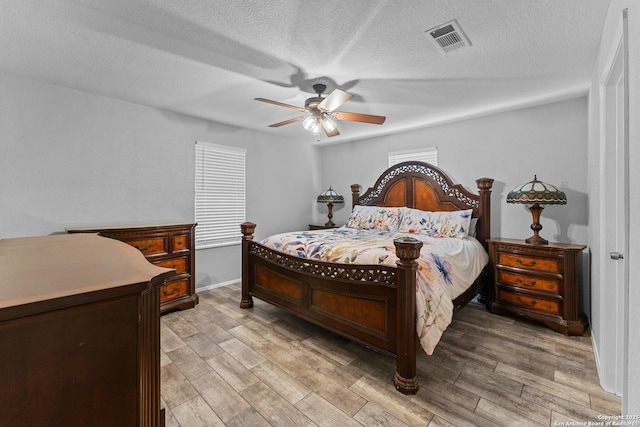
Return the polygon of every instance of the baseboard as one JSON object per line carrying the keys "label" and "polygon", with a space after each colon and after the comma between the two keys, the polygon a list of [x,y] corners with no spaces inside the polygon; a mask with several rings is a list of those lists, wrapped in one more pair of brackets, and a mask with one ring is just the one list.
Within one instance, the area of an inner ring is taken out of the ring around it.
{"label": "baseboard", "polygon": [[226,286],[240,282],[241,279],[234,279],[236,280],[232,280],[209,285],[202,287],[196,287],[196,292],[201,292],[220,287]]}
{"label": "baseboard", "polygon": [[616,391],[614,387],[609,387],[605,380],[606,380],[603,376],[603,372],[601,368],[599,352],[593,330],[593,327],[591,330],[591,337],[592,347],[594,355],[597,372],[600,385],[606,392],[614,394],[621,397],[621,394]]}

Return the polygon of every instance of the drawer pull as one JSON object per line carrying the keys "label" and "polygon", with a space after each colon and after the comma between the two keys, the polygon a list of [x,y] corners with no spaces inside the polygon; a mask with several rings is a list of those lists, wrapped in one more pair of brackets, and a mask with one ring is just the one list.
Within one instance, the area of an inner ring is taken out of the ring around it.
{"label": "drawer pull", "polygon": [[153,244],[151,243],[150,243],[145,247],[141,245],[134,245],[135,248],[141,251],[149,250],[149,249],[153,248]]}
{"label": "drawer pull", "polygon": [[528,302],[525,301],[521,299],[522,298],[518,296],[516,299],[523,304],[528,304],[534,307],[537,302],[536,300],[532,300]]}
{"label": "drawer pull", "polygon": [[526,267],[530,267],[535,265],[536,263],[536,261],[534,260],[531,261],[526,263],[524,262],[519,258],[517,258],[516,261],[519,264]]}
{"label": "drawer pull", "polygon": [[169,296],[175,294],[177,291],[178,293],[179,287],[177,286],[172,289],[173,290],[169,290],[163,289],[162,291],[165,296]]}
{"label": "drawer pull", "polygon": [[536,282],[535,280],[531,280],[531,281],[527,283],[522,280],[522,279],[518,277],[515,281],[520,285],[528,286],[532,286],[536,284]]}

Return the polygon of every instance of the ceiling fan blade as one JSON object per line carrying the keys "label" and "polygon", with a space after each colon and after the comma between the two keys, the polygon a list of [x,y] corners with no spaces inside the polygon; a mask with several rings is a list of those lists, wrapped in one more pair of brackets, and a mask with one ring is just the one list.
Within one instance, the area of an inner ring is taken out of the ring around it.
{"label": "ceiling fan blade", "polygon": [[337,128],[337,127],[335,128],[331,131],[328,130],[323,121],[322,128],[323,132],[328,136],[326,137],[331,137],[335,136],[340,135],[340,133]]}
{"label": "ceiling fan blade", "polygon": [[380,125],[384,123],[386,119],[386,116],[381,116],[365,114],[348,112],[335,112],[330,115],[334,118],[338,120],[360,122]]}
{"label": "ceiling fan blade", "polygon": [[305,117],[303,116],[299,117],[298,117],[280,122],[269,125],[269,127],[279,127],[285,125],[303,120],[304,120]]}
{"label": "ceiling fan blade", "polygon": [[340,89],[335,89],[332,93],[327,96],[318,106],[319,109],[326,112],[330,112],[338,108],[348,101],[352,99],[354,96]]}
{"label": "ceiling fan blade", "polygon": [[254,98],[254,100],[255,100],[271,104],[288,108],[296,110],[301,112],[305,112],[306,111],[303,107],[299,107],[288,104],[283,103],[263,98]]}

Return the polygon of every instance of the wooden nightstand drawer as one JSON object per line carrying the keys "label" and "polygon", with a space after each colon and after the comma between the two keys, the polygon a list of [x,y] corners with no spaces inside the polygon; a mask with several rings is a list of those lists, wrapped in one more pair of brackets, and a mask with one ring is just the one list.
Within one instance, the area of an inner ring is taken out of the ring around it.
{"label": "wooden nightstand drawer", "polygon": [[161,302],[175,299],[179,297],[184,295],[188,295],[188,279],[180,279],[182,280],[169,281],[162,285],[160,289],[160,300]]}
{"label": "wooden nightstand drawer", "polygon": [[515,273],[498,269],[498,276],[497,278],[498,282],[532,290],[539,290],[559,294],[561,291],[561,284],[562,286],[561,278],[551,278]]}
{"label": "wooden nightstand drawer", "polygon": [[501,252],[498,257],[498,264],[506,266],[529,269],[533,270],[558,273],[561,272],[561,264],[559,259],[552,259],[526,255]]}
{"label": "wooden nightstand drawer", "polygon": [[498,301],[504,302],[529,309],[546,312],[552,314],[560,314],[560,304],[559,302],[521,295],[500,289],[498,295]]}
{"label": "wooden nightstand drawer", "polygon": [[174,269],[176,270],[176,275],[184,274],[188,272],[188,257],[177,257],[179,258],[174,258],[158,261],[153,262],[153,264],[162,267]]}

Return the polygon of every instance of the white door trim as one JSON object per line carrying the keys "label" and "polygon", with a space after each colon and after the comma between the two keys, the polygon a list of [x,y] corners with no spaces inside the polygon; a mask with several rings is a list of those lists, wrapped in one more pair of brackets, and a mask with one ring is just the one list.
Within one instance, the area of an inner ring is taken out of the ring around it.
{"label": "white door trim", "polygon": [[[599,249],[600,253],[599,266],[599,302],[601,313],[600,319],[602,323],[598,332],[603,336],[598,337],[602,348],[594,347],[601,385],[606,390],[623,396],[623,407],[628,384],[627,376],[628,366],[629,319],[628,296],[629,288],[628,263],[623,261],[621,283],[608,283],[609,272],[617,267],[610,261],[609,252],[616,251],[628,254],[629,207],[628,196],[629,177],[628,172],[628,130],[629,124],[628,109],[628,67],[627,9],[622,11],[622,18],[618,25],[610,48],[604,62],[605,66],[599,80],[600,116],[599,169],[604,177],[599,194],[600,200]],[[622,152],[621,157],[623,165],[615,165],[624,169],[623,184],[625,191],[623,212],[625,218],[620,236],[624,247],[612,248],[607,243],[607,232],[612,230],[608,223],[613,220],[607,210],[608,193],[617,186],[607,180],[612,159],[606,158],[616,151],[617,147],[610,147],[611,137],[611,126],[608,121],[612,116],[607,107],[611,105],[611,89],[613,81],[622,82],[623,98]]]}

